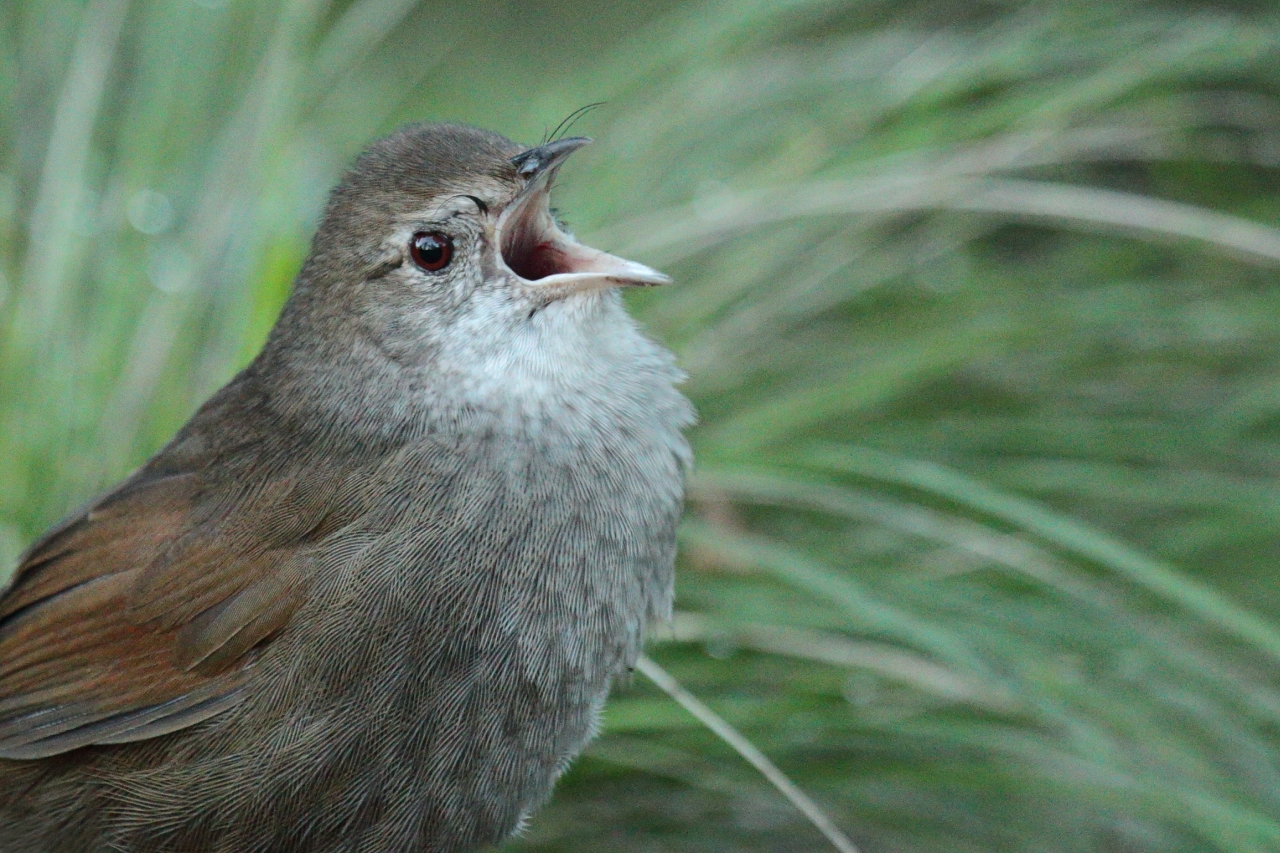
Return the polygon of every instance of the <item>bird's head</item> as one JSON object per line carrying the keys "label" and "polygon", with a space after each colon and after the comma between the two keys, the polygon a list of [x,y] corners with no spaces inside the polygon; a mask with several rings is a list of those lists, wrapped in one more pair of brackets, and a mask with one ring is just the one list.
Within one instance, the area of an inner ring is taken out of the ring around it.
{"label": "bird's head", "polygon": [[619,287],[667,284],[670,278],[644,265],[581,244],[558,223],[549,206],[550,185],[567,157],[590,141],[577,136],[527,148],[491,132],[455,125],[414,125],[370,145],[333,191],[294,293],[272,340],[278,347],[321,338],[328,347],[362,350],[370,361],[383,358],[465,395],[502,397],[596,378],[608,385],[603,372],[613,365],[625,374],[651,366],[670,382],[669,358],[650,356],[655,347],[636,330],[616,293]]}

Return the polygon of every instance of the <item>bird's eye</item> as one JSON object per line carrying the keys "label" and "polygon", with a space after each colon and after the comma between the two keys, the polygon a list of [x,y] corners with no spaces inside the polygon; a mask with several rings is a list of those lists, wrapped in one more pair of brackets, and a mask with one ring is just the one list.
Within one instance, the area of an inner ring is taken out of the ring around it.
{"label": "bird's eye", "polygon": [[439,232],[419,232],[414,234],[410,242],[410,254],[415,264],[422,269],[429,272],[435,272],[444,269],[450,262],[453,256],[453,243],[451,237]]}

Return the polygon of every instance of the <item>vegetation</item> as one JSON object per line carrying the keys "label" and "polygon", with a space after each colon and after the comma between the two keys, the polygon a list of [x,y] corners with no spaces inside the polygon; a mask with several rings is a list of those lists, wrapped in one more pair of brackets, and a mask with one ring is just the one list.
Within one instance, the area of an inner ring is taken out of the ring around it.
{"label": "vegetation", "polygon": [[[672,272],[678,286],[633,295],[637,315],[679,354],[701,415],[674,625],[658,628],[651,656],[773,759],[867,851],[1273,851],[1280,848],[1280,484],[1280,21],[1268,7],[1070,0],[1046,4],[784,0],[689,1],[643,12],[610,4],[436,4],[406,0],[251,2],[247,0],[20,0],[0,7],[0,423],[0,549],[7,562],[50,521],[142,460],[259,346],[302,258],[325,190],[364,141],[408,119],[462,118],[532,142],[581,104],[606,101],[574,128],[598,139],[567,167],[557,201],[583,238]],[[640,676],[611,701],[602,737],[511,851],[821,850],[823,837],[705,727]]]}

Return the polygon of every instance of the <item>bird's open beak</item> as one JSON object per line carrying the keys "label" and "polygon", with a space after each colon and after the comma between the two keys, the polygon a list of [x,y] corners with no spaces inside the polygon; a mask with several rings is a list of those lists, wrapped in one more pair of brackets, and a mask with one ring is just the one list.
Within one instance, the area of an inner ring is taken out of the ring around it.
{"label": "bird's open beak", "polygon": [[554,141],[528,150],[511,158],[518,174],[527,180],[526,185],[501,213],[495,228],[502,258],[509,270],[524,282],[553,299],[579,292],[619,286],[650,286],[671,283],[669,277],[646,266],[582,245],[561,230],[549,210],[549,188],[559,167],[567,156],[592,141],[583,137],[572,137]]}

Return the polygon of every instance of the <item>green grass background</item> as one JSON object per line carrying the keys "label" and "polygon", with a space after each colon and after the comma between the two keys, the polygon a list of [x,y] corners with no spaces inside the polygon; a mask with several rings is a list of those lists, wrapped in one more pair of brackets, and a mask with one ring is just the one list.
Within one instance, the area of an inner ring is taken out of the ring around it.
{"label": "green grass background", "polygon": [[[699,460],[682,540],[677,621],[659,630],[651,655],[749,736],[868,851],[1097,851],[1107,853],[1280,850],[1280,123],[1280,11],[1271,4],[761,0],[448,4],[409,0],[11,0],[0,6],[0,549],[6,567],[44,526],[139,463],[259,347],[301,261],[326,189],[363,143],[409,119],[466,120],[532,143],[577,106],[605,100],[574,128],[598,139],[565,169],[556,201],[582,239],[669,271],[677,286],[633,295],[632,308],[679,356],[703,419],[692,435]],[[825,849],[823,838],[729,749],[640,678],[614,694],[604,733],[510,851],[792,851]]]}

